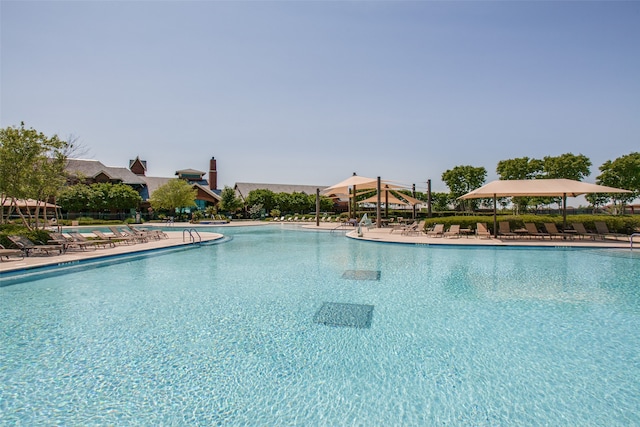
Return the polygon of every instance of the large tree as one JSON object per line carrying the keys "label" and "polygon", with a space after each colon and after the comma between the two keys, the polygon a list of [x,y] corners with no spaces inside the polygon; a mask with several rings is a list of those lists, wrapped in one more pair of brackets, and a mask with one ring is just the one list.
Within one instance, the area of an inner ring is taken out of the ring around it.
{"label": "large tree", "polygon": [[543,161],[536,159],[531,159],[527,157],[518,158],[499,161],[496,170],[500,180],[515,180],[534,179],[541,175],[543,170]]}
{"label": "large tree", "polygon": [[[452,169],[445,171],[442,175],[442,181],[446,184],[450,191],[451,196],[455,201],[459,197],[483,185],[485,181],[487,173],[485,167],[475,167],[467,165],[463,166],[457,166]],[[477,203],[474,199],[469,201],[473,206]],[[464,204],[460,205],[464,208]]]}
{"label": "large tree", "polygon": [[257,189],[249,192],[245,201],[246,206],[250,208],[255,205],[262,205],[262,209],[268,212],[272,210],[276,207],[275,200],[275,194],[273,191],[266,189]]}
{"label": "large tree", "polygon": [[64,210],[72,212],[99,212],[107,209],[113,211],[117,210],[122,211],[138,207],[142,199],[137,191],[125,184],[101,183],[95,183],[90,185],[82,184],[78,184],[66,187],[62,190],[58,198],[58,202]]}
{"label": "large tree", "polygon": [[187,181],[180,179],[171,179],[165,184],[156,189],[150,197],[150,201],[151,205],[154,210],[166,210],[173,214],[178,209],[187,208],[196,206],[195,200],[197,195],[197,190],[192,187]]}
{"label": "large tree", "polygon": [[221,199],[219,203],[220,210],[227,213],[232,214],[242,207],[242,201],[237,197],[234,189],[228,186],[225,186],[221,193]]}
{"label": "large tree", "polygon": [[577,155],[570,153],[566,153],[559,156],[545,156],[543,160],[544,178],[551,178],[555,179],[560,178],[570,179],[580,181],[590,175],[590,171],[591,161],[585,156],[581,154]]}
{"label": "large tree", "polygon": [[596,183],[612,187],[621,188],[634,192],[630,194],[611,194],[608,200],[618,201],[624,204],[640,196],[640,152],[633,152],[629,154],[619,157],[612,161],[607,161],[598,168],[602,172],[596,179]]}
{"label": "large tree", "polygon": [[[18,212],[23,221],[24,225],[30,229],[39,228],[38,217],[40,207],[45,205],[47,200],[56,198],[65,183],[64,173],[67,155],[72,147],[71,143],[59,139],[57,135],[50,137],[32,128],[26,128],[22,122],[20,127],[8,127],[0,130],[0,206],[4,205],[5,201],[9,199],[11,208]],[[35,218],[30,218],[30,210],[26,216],[16,203],[18,199],[35,199],[38,204],[35,211]],[[1,206],[0,221],[4,219],[4,212]],[[43,221],[42,226],[47,224]]]}

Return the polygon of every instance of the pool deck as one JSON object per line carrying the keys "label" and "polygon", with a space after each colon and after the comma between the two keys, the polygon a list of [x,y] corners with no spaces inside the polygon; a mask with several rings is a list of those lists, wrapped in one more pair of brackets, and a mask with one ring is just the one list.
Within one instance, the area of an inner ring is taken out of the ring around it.
{"label": "pool deck", "polygon": [[[186,246],[191,244],[188,234],[183,241],[183,230],[178,231],[167,231],[168,238],[132,244],[117,244],[112,247],[101,247],[84,250],[76,249],[68,250],[64,253],[59,255],[57,254],[48,255],[44,254],[32,255],[22,259],[11,257],[9,260],[3,259],[0,265],[0,273],[46,266],[69,263],[71,262],[126,254],[175,247]],[[210,242],[224,237],[222,234],[204,231],[198,231],[203,242]],[[86,233],[90,233],[90,228],[88,228]]]}
{"label": "pool deck", "polygon": [[[564,239],[560,237],[548,238],[519,236],[503,239],[491,237],[487,238],[479,238],[474,235],[463,235],[452,237],[436,237],[428,236],[424,233],[414,233],[407,235],[403,235],[400,230],[394,230],[390,228],[360,228],[361,235],[358,235],[357,228],[351,226],[341,227],[337,224],[322,224],[318,227],[314,224],[307,224],[302,227],[306,229],[319,229],[341,231],[348,237],[360,240],[404,244],[439,245],[500,246],[531,247],[565,247],[588,248],[609,248],[630,249],[630,240],[621,238],[617,240],[611,238],[603,239],[577,238]],[[635,238],[634,243],[634,248],[640,248],[640,238]]]}
{"label": "pool deck", "polygon": [[[260,221],[237,221],[222,225],[214,225],[222,228],[244,226],[300,227],[304,229],[326,232],[339,232],[350,238],[367,241],[403,244],[436,245],[502,246],[527,247],[558,247],[631,249],[629,240],[594,239],[530,238],[526,237],[505,239],[487,238],[478,238],[474,235],[455,237],[427,237],[424,233],[408,235],[403,235],[400,231],[387,228],[361,228],[361,236],[359,236],[356,228],[352,226],[340,226],[336,223],[322,223],[318,226],[314,223],[276,223]],[[175,223],[176,231],[167,231],[163,228],[170,238],[129,245],[119,244],[114,247],[100,248],[93,250],[70,250],[61,255],[42,255],[26,257],[22,259],[13,257],[0,263],[0,273],[102,257],[189,245],[188,236],[183,236],[183,228],[199,229],[213,226],[210,224],[203,224]],[[204,243],[222,238],[224,234],[201,230],[199,233]],[[633,245],[640,250],[640,239],[636,238]],[[145,227],[152,228],[154,224],[145,224]],[[92,227],[87,227],[85,232],[90,233]]]}

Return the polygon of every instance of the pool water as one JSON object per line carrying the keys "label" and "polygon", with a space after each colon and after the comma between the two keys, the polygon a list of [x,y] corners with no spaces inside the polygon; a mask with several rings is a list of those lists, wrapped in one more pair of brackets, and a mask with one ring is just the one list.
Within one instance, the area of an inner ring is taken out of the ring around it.
{"label": "pool water", "polygon": [[436,425],[640,425],[640,259],[627,251],[552,249],[472,248],[401,245],[357,241],[335,234],[268,227],[224,228],[231,241],[0,287],[0,425]]}

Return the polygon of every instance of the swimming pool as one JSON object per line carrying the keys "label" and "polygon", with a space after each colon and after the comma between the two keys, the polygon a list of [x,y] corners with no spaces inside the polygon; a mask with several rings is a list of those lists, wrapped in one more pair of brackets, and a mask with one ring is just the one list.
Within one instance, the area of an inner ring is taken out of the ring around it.
{"label": "swimming pool", "polygon": [[227,243],[173,252],[0,288],[0,424],[35,425],[612,425],[640,425],[640,290],[640,260],[626,252],[597,250],[433,247],[363,242],[328,233],[288,230],[277,227],[224,228],[234,238]]}

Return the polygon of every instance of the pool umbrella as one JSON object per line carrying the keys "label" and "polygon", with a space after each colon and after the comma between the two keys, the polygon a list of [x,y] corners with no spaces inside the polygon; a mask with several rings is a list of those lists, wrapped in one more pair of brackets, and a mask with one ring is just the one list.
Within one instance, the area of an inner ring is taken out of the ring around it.
{"label": "pool umbrella", "polygon": [[489,198],[493,198],[494,204],[494,236],[497,236],[497,197],[562,197],[563,201],[563,223],[566,228],[566,196],[575,197],[583,194],[602,193],[631,193],[631,191],[622,189],[567,179],[534,179],[532,180],[499,180],[493,181],[458,198],[458,199]]}

